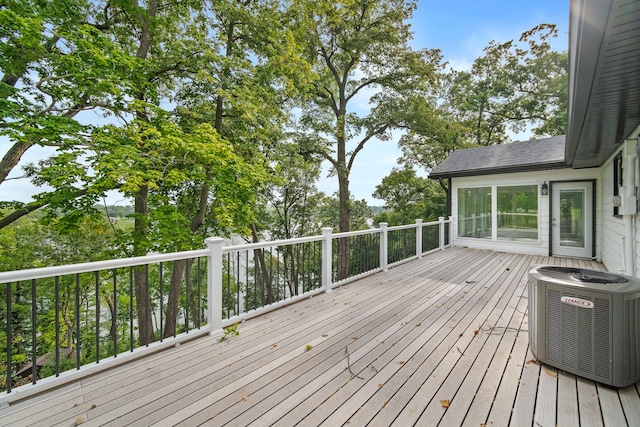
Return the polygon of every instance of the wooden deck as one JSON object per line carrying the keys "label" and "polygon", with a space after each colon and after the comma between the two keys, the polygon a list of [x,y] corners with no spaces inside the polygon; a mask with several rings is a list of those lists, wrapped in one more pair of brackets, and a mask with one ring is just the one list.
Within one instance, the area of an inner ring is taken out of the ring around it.
{"label": "wooden deck", "polygon": [[157,425],[308,426],[323,425],[382,426],[557,426],[640,426],[640,383],[617,391],[537,363],[528,350],[526,280],[529,267],[536,264],[556,264],[600,269],[602,265],[592,262],[452,248],[363,279],[238,325],[239,334],[224,342],[212,337],[201,338],[0,409],[0,425],[87,425],[140,426]]}

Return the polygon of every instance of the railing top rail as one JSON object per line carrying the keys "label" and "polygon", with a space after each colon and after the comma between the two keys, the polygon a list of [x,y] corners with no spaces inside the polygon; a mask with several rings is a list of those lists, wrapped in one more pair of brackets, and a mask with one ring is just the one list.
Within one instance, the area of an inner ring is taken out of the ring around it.
{"label": "railing top rail", "polygon": [[57,276],[83,273],[149,264],[154,263],[186,259],[207,256],[209,251],[205,249],[197,250],[159,254],[128,258],[92,262],[76,264],[56,266],[14,271],[0,272],[0,283],[4,283],[27,280],[38,279]]}
{"label": "railing top rail", "polygon": [[285,246],[294,244],[311,242],[316,241],[321,241],[324,237],[320,235],[315,235],[317,236],[301,237],[302,238],[284,239],[271,241],[267,241],[237,245],[223,247],[223,253],[228,253],[238,251],[257,249],[268,247],[274,247]]}
{"label": "railing top rail", "polygon": [[[419,225],[424,227],[425,226],[432,226],[439,225],[441,221],[438,220],[434,221],[426,222],[410,224],[396,226],[388,227],[387,230],[390,231],[405,229],[414,228]],[[451,219],[447,219],[443,220],[444,223],[448,223],[452,222]]]}
{"label": "railing top rail", "polygon": [[[388,231],[394,231],[406,229],[417,228],[418,224],[414,224],[416,223],[412,224],[396,226],[392,226],[387,228]],[[424,224],[419,224],[422,225],[426,225]]]}
{"label": "railing top rail", "polygon": [[362,230],[346,232],[341,232],[332,234],[333,239],[334,238],[341,238],[367,234],[372,234],[381,233],[382,229],[378,228],[374,228],[372,229]]}
{"label": "railing top rail", "polygon": [[[14,271],[0,272],[0,283],[4,283],[74,274],[84,273],[117,268],[129,267],[161,262],[179,260],[207,256],[210,252],[206,249],[150,255],[145,256],[93,262]],[[308,242],[321,241],[325,236],[319,235],[290,239],[285,239],[229,246],[223,247],[223,253],[229,253],[240,250],[249,250],[268,247],[276,247]],[[340,238],[370,234],[378,234],[382,232],[382,228],[373,228],[371,229],[346,232],[333,233],[331,238]],[[387,231],[415,228],[418,224],[411,224],[391,227],[387,227]],[[419,223],[423,226],[427,226],[439,224],[439,220],[425,223]],[[444,219],[444,223],[451,223],[451,218]]]}

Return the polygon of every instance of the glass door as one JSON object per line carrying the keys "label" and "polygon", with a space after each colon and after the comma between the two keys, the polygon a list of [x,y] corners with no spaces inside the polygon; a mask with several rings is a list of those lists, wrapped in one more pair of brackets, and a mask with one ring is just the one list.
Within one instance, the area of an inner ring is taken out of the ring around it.
{"label": "glass door", "polygon": [[593,191],[591,182],[578,182],[574,183],[557,183],[552,186],[551,232],[552,242],[552,255],[587,258],[592,258],[593,238],[592,234],[593,226],[592,210]]}

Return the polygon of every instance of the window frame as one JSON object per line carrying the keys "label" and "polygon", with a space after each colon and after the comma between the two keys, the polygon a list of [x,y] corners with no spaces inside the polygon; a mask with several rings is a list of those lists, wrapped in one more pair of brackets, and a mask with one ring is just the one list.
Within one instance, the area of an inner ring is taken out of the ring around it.
{"label": "window frame", "polygon": [[[624,174],[623,167],[623,162],[622,153],[620,152],[613,158],[613,196],[614,200],[621,196],[620,189],[623,185],[623,178]],[[617,218],[621,218],[622,217],[620,204],[617,207],[615,201],[613,204],[613,216]]]}
{"label": "window frame", "polygon": [[[456,238],[481,242],[482,241],[503,244],[512,244],[535,245],[539,244],[542,240],[541,219],[541,208],[540,183],[528,181],[520,183],[508,185],[494,183],[490,184],[464,185],[456,187],[456,212],[457,216],[456,221],[457,225],[456,230]],[[535,185],[537,198],[537,218],[536,239],[518,240],[520,239],[509,240],[502,238],[498,238],[498,188],[523,187],[530,187]],[[470,236],[460,236],[460,218],[461,214],[460,207],[460,190],[477,189],[479,188],[486,188],[491,190],[491,220],[492,234],[490,238],[486,238]]]}

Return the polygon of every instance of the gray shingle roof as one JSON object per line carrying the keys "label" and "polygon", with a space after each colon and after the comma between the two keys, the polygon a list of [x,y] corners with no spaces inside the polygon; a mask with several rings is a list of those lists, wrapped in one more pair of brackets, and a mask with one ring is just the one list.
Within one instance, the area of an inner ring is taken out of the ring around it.
{"label": "gray shingle roof", "polygon": [[434,168],[429,174],[429,178],[435,179],[442,178],[482,175],[563,168],[567,166],[565,162],[565,136],[554,137],[522,142],[517,142],[499,145],[457,150],[453,152],[441,163]]}

